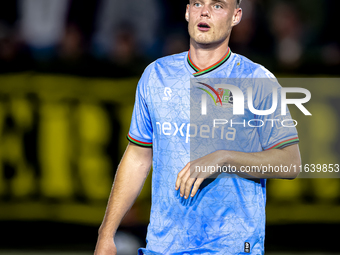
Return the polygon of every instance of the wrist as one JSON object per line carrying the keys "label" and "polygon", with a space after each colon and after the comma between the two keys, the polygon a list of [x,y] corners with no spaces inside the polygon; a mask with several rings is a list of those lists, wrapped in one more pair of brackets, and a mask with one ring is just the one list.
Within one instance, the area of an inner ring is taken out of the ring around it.
{"label": "wrist", "polygon": [[114,238],[115,234],[116,234],[116,230],[114,230],[111,228],[101,225],[98,231],[98,236],[102,237],[103,238]]}

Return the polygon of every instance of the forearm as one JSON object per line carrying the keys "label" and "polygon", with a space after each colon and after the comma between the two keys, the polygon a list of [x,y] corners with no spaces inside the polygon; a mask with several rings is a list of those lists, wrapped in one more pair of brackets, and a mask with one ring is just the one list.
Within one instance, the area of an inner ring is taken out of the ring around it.
{"label": "forearm", "polygon": [[[273,149],[271,150],[253,153],[249,153],[233,151],[218,151],[218,160],[219,164],[236,168],[238,170],[238,174],[243,177],[268,178],[283,178],[292,179],[298,176],[298,172],[294,171],[299,168],[290,166],[296,166],[301,164],[299,149],[297,143],[296,145],[292,145],[282,149]],[[278,166],[279,171],[269,171],[268,165],[269,166],[273,167]],[[253,169],[253,171],[244,171],[247,169]],[[281,170],[285,168],[285,171]]]}
{"label": "forearm", "polygon": [[113,237],[121,221],[133,204],[138,196],[143,186],[150,169],[152,160],[152,148],[143,149],[135,145],[129,145],[122,159],[117,171],[114,183],[112,188],[103,222],[99,230],[99,234],[103,236]]}

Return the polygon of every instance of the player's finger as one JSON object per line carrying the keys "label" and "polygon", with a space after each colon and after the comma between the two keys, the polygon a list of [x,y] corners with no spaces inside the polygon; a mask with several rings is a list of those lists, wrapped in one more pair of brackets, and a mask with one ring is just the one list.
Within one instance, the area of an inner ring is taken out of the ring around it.
{"label": "player's finger", "polygon": [[191,189],[192,189],[193,184],[194,184],[196,179],[199,175],[200,173],[193,170],[193,167],[190,167],[188,170],[190,174],[185,186],[184,196],[185,198],[189,198]]}
{"label": "player's finger", "polygon": [[184,196],[185,186],[186,188],[186,183],[190,176],[190,171],[185,171],[187,172],[183,175],[185,176],[182,176],[180,184],[180,196],[182,197]]}
{"label": "player's finger", "polygon": [[189,163],[178,173],[175,186],[175,189],[178,190],[179,188],[183,177],[190,167],[190,163]]}
{"label": "player's finger", "polygon": [[193,186],[191,193],[191,197],[195,196],[195,195],[197,192],[200,186],[204,180],[204,178],[197,178]]}
{"label": "player's finger", "polygon": [[191,176],[190,175],[185,185],[184,197],[185,199],[189,198],[190,192],[193,185],[196,179],[197,178],[195,178]]}

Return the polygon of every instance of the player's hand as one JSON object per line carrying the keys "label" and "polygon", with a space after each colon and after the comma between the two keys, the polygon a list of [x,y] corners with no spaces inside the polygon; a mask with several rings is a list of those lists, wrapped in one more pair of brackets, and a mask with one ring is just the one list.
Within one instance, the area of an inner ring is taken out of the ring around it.
{"label": "player's hand", "polygon": [[116,246],[114,242],[114,238],[113,237],[109,238],[107,237],[103,237],[99,235],[94,253],[94,255],[117,255],[117,250]]}
{"label": "player's hand", "polygon": [[[218,162],[222,159],[221,151],[217,151],[200,158],[188,163],[178,174],[175,187],[176,190],[180,189],[180,196],[185,198],[185,199],[189,198],[189,194],[192,198],[195,195],[203,181],[207,178],[211,177],[215,173],[211,173],[208,171],[205,172],[201,171],[195,171],[196,167],[196,166],[201,168],[207,166],[205,167],[216,165],[216,162]],[[191,195],[190,193],[191,190]]]}

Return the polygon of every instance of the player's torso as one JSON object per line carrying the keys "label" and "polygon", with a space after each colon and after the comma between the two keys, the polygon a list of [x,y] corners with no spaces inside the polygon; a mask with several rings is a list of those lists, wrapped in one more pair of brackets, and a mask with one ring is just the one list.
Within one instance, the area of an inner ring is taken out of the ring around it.
{"label": "player's torso", "polygon": [[[247,93],[247,89],[251,84],[251,79],[244,78],[250,74],[242,72],[241,58],[239,60],[237,55],[232,55],[229,65],[222,66],[208,74],[197,77],[193,77],[193,72],[185,61],[185,55],[181,54],[179,60],[163,63],[156,63],[150,77],[148,85],[146,89],[147,93],[146,101],[151,117],[153,132],[153,146],[154,152],[159,153],[161,156],[168,157],[170,152],[189,158],[190,152],[190,144],[199,143],[206,144],[205,148],[212,148],[216,150],[233,150],[247,152],[253,152],[262,150],[258,138],[258,134],[255,126],[254,114],[248,109],[247,98],[245,98],[245,107],[243,115],[233,115],[233,109],[232,94],[230,90],[223,88],[222,83],[234,83],[245,96]],[[207,106],[209,119],[204,119],[198,120],[197,116],[201,115],[201,106],[202,104],[201,95],[207,95]],[[212,120],[219,120],[221,125],[217,127],[218,123]],[[208,147],[209,143],[213,143],[215,146]],[[212,153],[208,149],[205,154]]]}
{"label": "player's torso", "polygon": [[[256,138],[256,129],[249,127],[242,130],[236,126],[217,129],[213,132],[201,132],[198,125],[196,132],[191,122],[192,113],[191,108],[201,104],[191,95],[203,92],[198,87],[197,82],[203,81],[221,95],[222,104],[229,104],[228,92],[218,87],[221,79],[237,77],[237,73],[233,72],[236,59],[230,62],[231,66],[218,70],[200,78],[195,78],[185,62],[185,55],[183,54],[172,62],[156,63],[150,75],[145,99],[149,110],[153,129],[153,167],[152,208],[148,233],[148,248],[144,251],[147,255],[148,249],[169,254],[189,248],[205,247],[197,250],[197,254],[209,254],[214,251],[223,250],[232,254],[238,251],[242,252],[247,239],[254,250],[261,251],[263,243],[264,219],[264,206],[265,200],[260,183],[227,178],[210,181],[203,192],[194,198],[185,200],[175,191],[174,186],[178,172],[191,160],[191,155],[197,151],[192,146],[196,143],[215,143],[215,148],[229,150],[259,150],[261,147],[246,149],[250,137]],[[236,122],[242,123],[244,118],[250,118],[252,116],[234,117],[231,106],[228,114],[222,117],[226,119],[232,119]],[[215,106],[217,117],[219,110],[212,99],[207,108],[213,111]],[[208,146],[202,146],[203,150],[213,148]],[[251,218],[257,213],[256,218]]]}

